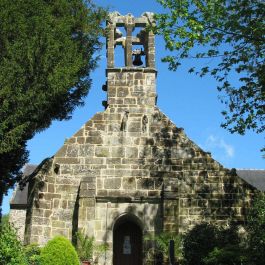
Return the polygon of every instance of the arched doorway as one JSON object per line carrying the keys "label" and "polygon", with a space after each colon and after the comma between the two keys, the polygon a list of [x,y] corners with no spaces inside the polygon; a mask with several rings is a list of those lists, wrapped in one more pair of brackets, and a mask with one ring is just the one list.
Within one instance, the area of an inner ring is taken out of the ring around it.
{"label": "arched doorway", "polygon": [[117,220],[114,226],[113,233],[113,265],[142,265],[142,230],[136,220],[130,216],[125,215]]}

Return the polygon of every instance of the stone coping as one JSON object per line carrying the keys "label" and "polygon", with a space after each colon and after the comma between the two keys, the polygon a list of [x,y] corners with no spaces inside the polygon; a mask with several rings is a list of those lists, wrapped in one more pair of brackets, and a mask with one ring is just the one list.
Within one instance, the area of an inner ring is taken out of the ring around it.
{"label": "stone coping", "polygon": [[122,196],[118,197],[104,196],[95,196],[96,202],[109,202],[122,203],[126,202],[141,203],[145,202],[154,203],[161,202],[161,197],[134,197]]}
{"label": "stone coping", "polygon": [[107,68],[106,71],[106,77],[108,73],[115,72],[119,73],[124,72],[136,72],[151,73],[155,73],[157,76],[157,70],[154,68],[146,67],[146,68],[130,67],[123,67],[119,68]]}

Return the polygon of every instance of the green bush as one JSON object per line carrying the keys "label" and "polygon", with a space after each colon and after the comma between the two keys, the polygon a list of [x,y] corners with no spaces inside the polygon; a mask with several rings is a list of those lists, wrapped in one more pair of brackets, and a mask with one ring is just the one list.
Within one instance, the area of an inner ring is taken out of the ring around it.
{"label": "green bush", "polygon": [[1,225],[4,226],[5,226],[9,224],[9,214],[5,214],[2,216]]}
{"label": "green bush", "polygon": [[81,261],[88,260],[92,261],[93,255],[94,237],[89,237],[80,232],[79,232],[76,234],[77,238],[77,246],[76,250],[79,257]]}
{"label": "green bush", "polygon": [[236,245],[227,245],[226,247],[220,248],[217,247],[212,251],[208,254],[208,256],[203,259],[205,265],[241,265],[246,264],[247,258],[243,249]]}
{"label": "green bush", "polygon": [[249,237],[248,239],[250,259],[252,263],[250,264],[260,265],[264,265],[265,263],[265,194],[261,193],[255,200],[248,216],[248,224],[247,229]]}
{"label": "green bush", "polygon": [[76,233],[77,241],[77,245],[76,247],[77,253],[81,261],[83,261],[87,260],[92,261],[93,257],[93,254],[96,259],[108,249],[108,245],[106,244],[97,244],[95,243],[95,239],[94,237],[90,237],[84,234],[84,233],[80,231]]}
{"label": "green bush", "polygon": [[196,226],[184,236],[184,256],[188,265],[239,265],[248,264],[248,252],[246,248],[246,242],[240,240],[238,232],[238,227],[234,225],[230,225],[230,227],[226,228],[219,227],[208,224],[202,224]]}
{"label": "green bush", "polygon": [[10,225],[9,224],[5,224],[5,225],[0,227],[0,264],[3,265],[27,265],[25,255],[23,251],[23,247],[21,243],[17,238],[16,230]]}
{"label": "green bush", "polygon": [[195,226],[191,231],[190,231],[185,235],[183,243],[184,258],[186,259],[188,265],[200,265],[204,264],[203,259],[218,245],[217,240],[218,242],[217,235],[218,233],[217,228],[211,225],[207,224],[203,224]]}
{"label": "green bush", "polygon": [[68,239],[65,238],[61,236],[56,236],[56,237],[49,241],[46,245],[42,250],[41,252],[40,259],[41,265],[80,265],[79,261],[78,256],[74,248]]}
{"label": "green bush", "polygon": [[36,244],[29,244],[31,245],[27,245],[24,249],[24,251],[28,264],[31,265],[40,265],[40,255],[41,251],[40,247]]}
{"label": "green bush", "polygon": [[181,262],[183,258],[182,251],[182,238],[178,235],[173,233],[163,232],[158,235],[153,236],[152,234],[147,235],[144,239],[147,243],[151,243],[151,248],[150,246],[146,254],[146,260],[148,264],[154,264],[154,260],[158,263],[163,263],[163,260],[168,263],[169,259],[169,244],[170,240],[174,240],[174,253],[175,259],[177,262]]}

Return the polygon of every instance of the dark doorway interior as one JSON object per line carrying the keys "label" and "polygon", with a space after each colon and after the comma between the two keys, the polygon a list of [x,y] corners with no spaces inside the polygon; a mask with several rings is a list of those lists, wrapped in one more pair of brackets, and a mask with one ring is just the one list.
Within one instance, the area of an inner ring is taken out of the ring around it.
{"label": "dark doorway interior", "polygon": [[113,265],[142,265],[142,230],[139,225],[125,217],[117,221],[114,227],[113,244]]}

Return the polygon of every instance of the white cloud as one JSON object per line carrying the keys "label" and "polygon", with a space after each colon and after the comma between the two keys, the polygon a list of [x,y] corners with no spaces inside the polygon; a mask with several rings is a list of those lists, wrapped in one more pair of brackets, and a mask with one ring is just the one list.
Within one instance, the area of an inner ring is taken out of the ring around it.
{"label": "white cloud", "polygon": [[226,157],[230,158],[234,157],[234,147],[231,145],[227,143],[221,138],[217,136],[211,135],[207,138],[205,145],[205,148],[210,149],[219,149],[220,152],[220,149],[224,151]]}

